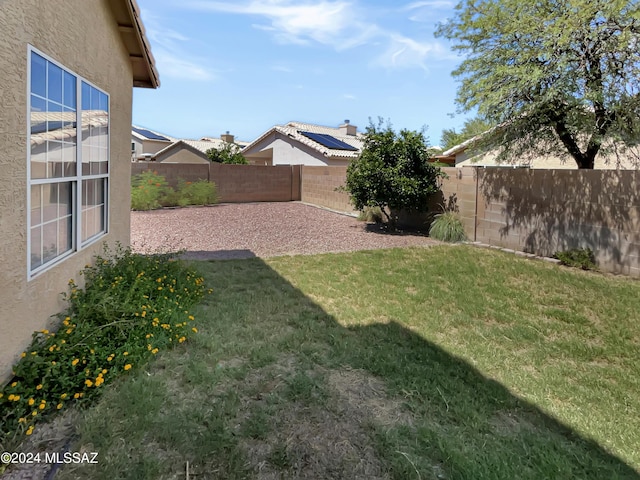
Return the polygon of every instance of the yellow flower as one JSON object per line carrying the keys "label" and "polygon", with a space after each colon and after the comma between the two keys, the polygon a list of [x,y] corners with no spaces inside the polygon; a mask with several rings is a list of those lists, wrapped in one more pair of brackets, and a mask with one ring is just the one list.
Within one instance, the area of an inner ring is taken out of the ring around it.
{"label": "yellow flower", "polygon": [[125,356],[129,355],[128,351],[124,351],[126,352],[123,352],[123,356]]}
{"label": "yellow flower", "polygon": [[78,360],[77,358],[73,360],[72,363],[73,366],[77,365],[79,362],[79,358]]}
{"label": "yellow flower", "polygon": [[69,334],[72,332],[72,329],[70,328],[66,330],[66,333]]}
{"label": "yellow flower", "polygon": [[17,386],[18,382],[13,382],[11,385],[11,387],[13,387]]}
{"label": "yellow flower", "polygon": [[101,373],[104,374],[105,374],[109,371],[107,369],[103,369]]}
{"label": "yellow flower", "polygon": [[188,319],[192,321],[195,319],[193,315],[189,315]]}
{"label": "yellow flower", "polygon": [[24,423],[26,422],[26,418],[22,417],[20,418],[19,418],[18,422],[20,423]]}
{"label": "yellow flower", "polygon": [[20,400],[20,396],[18,395],[14,395],[13,400],[14,401],[16,402]]}
{"label": "yellow flower", "polygon": [[79,393],[75,393],[73,397],[75,398],[73,399],[77,399],[81,396],[80,395]]}
{"label": "yellow flower", "polygon": [[46,328],[45,330],[42,330],[41,333],[46,334],[44,335],[49,334],[49,332]]}
{"label": "yellow flower", "polygon": [[89,387],[93,386],[93,382],[89,379],[87,379],[85,380],[85,384],[88,388]]}
{"label": "yellow flower", "polygon": [[146,312],[147,314],[146,310],[143,310],[141,314],[141,315],[143,318],[146,317]]}
{"label": "yellow flower", "polygon": [[186,337],[182,336],[184,337],[180,337],[179,339],[179,343],[183,343],[186,339]]}
{"label": "yellow flower", "polygon": [[34,410],[31,415],[35,417],[36,415],[37,417],[37,412],[38,411]]}
{"label": "yellow flower", "polygon": [[155,349],[151,350],[151,353],[155,355],[156,354],[157,354],[159,350],[158,348],[153,348]]}
{"label": "yellow flower", "polygon": [[34,405],[35,401],[33,398],[30,398],[28,401],[28,405],[30,406]]}
{"label": "yellow flower", "polygon": [[4,395],[1,391],[0,394],[0,398],[3,398]]}
{"label": "yellow flower", "polygon": [[40,404],[38,408],[41,410],[43,410],[46,406],[46,402],[45,404],[43,400],[43,403]]}
{"label": "yellow flower", "polygon": [[42,386],[44,385],[40,384],[36,386],[36,390],[40,390],[44,387]]}
{"label": "yellow flower", "polygon": [[63,406],[63,404],[62,403],[58,403],[56,407],[59,411]]}
{"label": "yellow flower", "polygon": [[196,327],[192,327],[192,331],[195,333],[199,332],[198,331]]}
{"label": "yellow flower", "polygon": [[53,361],[51,363],[54,367],[57,363],[58,362]]}
{"label": "yellow flower", "polygon": [[11,393],[8,397],[9,402],[10,401],[14,401],[13,400],[15,396],[12,394]]}
{"label": "yellow flower", "polygon": [[104,383],[104,380],[102,376],[98,376],[95,381],[95,386],[98,387],[103,383]]}
{"label": "yellow flower", "polygon": [[21,354],[21,358],[25,358],[26,357],[26,353],[24,352]]}
{"label": "yellow flower", "polygon": [[34,426],[33,425],[29,426],[29,427],[26,432],[26,435],[29,436],[33,433],[34,429]]}
{"label": "yellow flower", "polygon": [[64,393],[60,395],[60,399],[64,400],[67,396],[67,395],[68,394]]}
{"label": "yellow flower", "polygon": [[132,365],[131,364],[127,364],[124,366],[124,370],[127,371],[131,369],[132,367]]}

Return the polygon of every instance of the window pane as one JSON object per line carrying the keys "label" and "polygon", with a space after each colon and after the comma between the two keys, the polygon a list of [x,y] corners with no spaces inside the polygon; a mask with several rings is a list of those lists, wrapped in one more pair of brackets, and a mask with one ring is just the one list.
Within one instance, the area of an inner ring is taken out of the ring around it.
{"label": "window pane", "polygon": [[64,105],[71,108],[75,110],[76,106],[76,78],[71,74],[67,72],[64,72],[64,87],[63,91],[64,95],[63,101]]}
{"label": "window pane", "polygon": [[[46,131],[46,101],[32,94],[31,99],[31,134],[34,135],[40,134]],[[32,143],[37,141],[37,138],[32,138]]]}
{"label": "window pane", "polygon": [[47,62],[48,77],[47,80],[47,95],[48,99],[62,104],[62,88],[63,80],[62,82],[63,74],[62,69],[50,62]]}
{"label": "window pane", "polygon": [[87,111],[91,109],[91,93],[90,95],[91,90],[90,86],[84,82],[82,82],[81,95],[81,99],[82,109]]}
{"label": "window pane", "polygon": [[58,186],[58,216],[59,218],[67,216],[72,214],[72,196],[71,183],[59,183]]}
{"label": "window pane", "polygon": [[38,225],[42,223],[42,204],[41,185],[35,185],[31,187],[31,196],[30,200],[31,204],[31,217],[30,226],[34,226]]}
{"label": "window pane", "polygon": [[63,176],[68,177],[76,175],[76,145],[72,144],[64,143],[62,149],[62,159],[64,167]]}
{"label": "window pane", "polygon": [[48,169],[49,173],[48,178],[59,178],[63,176],[62,144],[61,142],[53,141],[49,141],[47,144],[47,155]]}
{"label": "window pane", "polygon": [[30,165],[31,171],[31,179],[41,179],[47,177],[47,169],[46,152],[47,142],[45,141],[40,144],[34,144],[33,137],[32,135],[31,157],[31,161]]}
{"label": "window pane", "polygon": [[41,186],[42,187],[43,215],[43,222],[48,222],[52,221],[56,219],[58,215],[58,184],[46,184]]}
{"label": "window pane", "polygon": [[62,218],[58,221],[58,254],[64,253],[72,249],[72,239],[71,216],[66,217]]}
{"label": "window pane", "polygon": [[105,221],[104,217],[105,209],[105,200],[104,191],[105,179],[94,179],[92,180],[87,180],[83,182],[83,203],[82,208],[83,212],[82,223],[82,240],[84,241],[100,233],[104,232],[105,228]]}
{"label": "window pane", "polygon": [[31,268],[33,269],[39,267],[42,263],[42,243],[41,239],[42,231],[42,227],[38,226],[39,227],[32,228],[30,232],[31,248]]}
{"label": "window pane", "polygon": [[54,221],[43,226],[42,230],[43,238],[42,236],[43,252],[43,264],[55,258],[58,254],[57,248],[58,244],[57,233],[58,233],[57,222]]}
{"label": "window pane", "polygon": [[32,53],[31,58],[31,92],[44,97],[46,96],[46,60],[38,54]]}

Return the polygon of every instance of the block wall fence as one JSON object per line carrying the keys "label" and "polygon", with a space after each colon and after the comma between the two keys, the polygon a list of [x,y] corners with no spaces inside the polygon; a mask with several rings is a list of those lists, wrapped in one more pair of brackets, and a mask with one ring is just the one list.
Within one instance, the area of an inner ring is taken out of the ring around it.
{"label": "block wall fence", "polygon": [[[604,271],[640,277],[640,170],[549,170],[471,167],[457,168],[442,168],[448,178],[442,179],[441,190],[431,201],[431,210],[446,208],[458,211],[470,240],[550,257],[557,251],[575,248],[589,248],[594,251],[599,268]],[[132,164],[132,174],[151,169],[165,176],[171,184],[177,184],[178,178],[190,181],[205,179],[215,182],[222,202],[299,201],[350,214],[355,213],[346,193],[335,190],[345,184],[346,166],[316,167],[301,166],[203,165],[178,165],[140,162]]]}

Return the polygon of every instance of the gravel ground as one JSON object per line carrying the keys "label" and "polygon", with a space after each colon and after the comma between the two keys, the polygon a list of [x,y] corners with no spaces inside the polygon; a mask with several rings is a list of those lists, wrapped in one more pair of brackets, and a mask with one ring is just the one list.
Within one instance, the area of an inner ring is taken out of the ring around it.
{"label": "gravel ground", "polygon": [[131,212],[131,240],[134,251],[147,252],[186,250],[185,257],[192,259],[227,259],[336,252],[436,244],[437,242],[417,233],[409,232],[392,234],[381,232],[377,226],[358,221],[354,218],[297,202],[280,203],[221,204],[209,207],[194,207],[178,209],[165,209],[146,212]]}

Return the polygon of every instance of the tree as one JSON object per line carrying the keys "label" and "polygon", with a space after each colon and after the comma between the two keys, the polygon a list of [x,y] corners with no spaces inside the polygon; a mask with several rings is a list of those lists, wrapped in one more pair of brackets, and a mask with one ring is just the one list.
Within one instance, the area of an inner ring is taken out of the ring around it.
{"label": "tree", "polygon": [[227,164],[248,164],[248,161],[244,158],[240,152],[240,147],[234,143],[225,143],[223,149],[212,148],[207,150],[206,154],[212,162]]}
{"label": "tree", "polygon": [[426,211],[429,196],[439,190],[438,179],[444,175],[439,168],[428,163],[429,157],[427,141],[422,132],[403,130],[396,134],[389,123],[385,126],[380,118],[377,126],[371,121],[364,135],[364,144],[362,152],[358,158],[350,163],[347,169],[345,190],[350,194],[351,200],[355,208],[362,211],[366,207],[379,207],[387,221],[391,229],[395,228],[398,210],[415,211]]}
{"label": "tree", "polygon": [[580,168],[593,168],[596,156],[619,147],[636,145],[640,136],[640,98],[639,94],[640,62],[640,9],[638,0],[463,0],[457,5],[455,18],[438,27],[436,35],[452,39],[454,50],[467,53],[467,57],[452,74],[461,80],[456,102],[465,111],[477,109],[480,115],[499,127],[485,140],[502,146],[499,158],[504,160],[528,152],[548,154],[553,153],[572,157]]}
{"label": "tree", "polygon": [[488,131],[493,125],[480,117],[476,117],[465,121],[462,129],[459,133],[454,129],[443,129],[440,142],[441,148],[445,151],[464,142],[465,141],[482,134]]}

